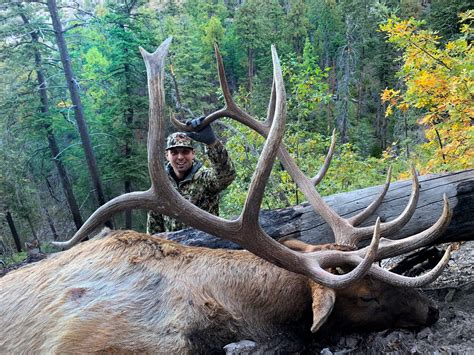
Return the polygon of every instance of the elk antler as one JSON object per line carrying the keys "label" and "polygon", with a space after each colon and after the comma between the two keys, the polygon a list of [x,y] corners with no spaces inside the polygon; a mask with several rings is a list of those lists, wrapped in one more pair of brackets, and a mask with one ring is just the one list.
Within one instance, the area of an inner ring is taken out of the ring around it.
{"label": "elk antler", "polygon": [[[335,288],[344,286],[359,279],[372,269],[375,275],[381,272],[371,265],[377,256],[381,225],[379,221],[371,229],[373,236],[370,246],[361,251],[344,252],[337,250],[328,250],[305,253],[294,251],[275,241],[264,232],[258,222],[258,217],[265,186],[277,153],[305,194],[311,196],[308,191],[321,199],[315,190],[313,184],[316,179],[300,179],[299,175],[303,175],[281,143],[284,131],[286,98],[278,55],[272,45],[273,75],[273,85],[267,120],[263,123],[258,122],[241,110],[234,104],[228,88],[223,88],[227,103],[227,107],[206,118],[207,124],[219,117],[230,116],[255,129],[267,137],[249,188],[249,192],[241,214],[237,220],[225,220],[200,209],[180,195],[170,183],[162,161],[165,152],[164,143],[164,109],[165,105],[164,86],[164,63],[172,38],[168,38],[152,55],[140,48],[147,70],[149,98],[148,166],[152,183],[149,190],[121,195],[102,206],[87,220],[83,226],[69,242],[53,244],[63,247],[69,247],[81,240],[104,221],[116,213],[126,209],[137,208],[149,209],[179,219],[186,224],[222,238],[235,242],[255,254],[271,262],[288,270],[305,275],[317,282],[326,286]],[[343,275],[335,275],[326,271],[325,268],[343,263],[356,266],[351,272]],[[442,265],[437,269],[417,278],[415,282],[428,282],[438,276]],[[333,218],[342,220],[333,210],[321,210],[322,217],[327,220]],[[221,84],[225,79],[222,63],[219,67]],[[393,279],[390,283],[400,283],[399,279]],[[313,205],[319,201],[314,197]]]}

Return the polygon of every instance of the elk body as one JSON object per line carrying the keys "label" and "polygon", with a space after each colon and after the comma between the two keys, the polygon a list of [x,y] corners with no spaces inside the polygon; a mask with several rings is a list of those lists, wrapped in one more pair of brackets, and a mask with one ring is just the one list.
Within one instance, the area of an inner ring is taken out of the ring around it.
{"label": "elk body", "polygon": [[325,331],[343,328],[368,330],[404,326],[425,326],[436,321],[437,309],[417,290],[395,287],[367,277],[347,287],[336,291],[317,284],[305,277],[278,267],[246,251],[222,250],[183,246],[174,242],[130,231],[119,231],[103,238],[85,242],[57,256],[10,273],[0,279],[0,353],[91,353],[95,352],[202,353],[221,351],[224,345],[244,339],[252,340],[261,345],[270,341],[276,342],[281,351],[301,350],[301,343],[311,331],[316,332],[329,316]]}
{"label": "elk body", "polygon": [[[142,51],[147,71],[150,102],[148,141],[148,165],[151,181],[150,190],[121,195],[108,202],[95,211],[71,240],[56,245],[66,248],[71,247],[117,213],[134,208],[152,210],[177,218],[188,225],[238,244],[249,251],[230,251],[188,247],[134,232],[118,232],[101,240],[88,241],[54,258],[9,274],[0,280],[0,352],[135,352],[166,353],[208,352],[230,342],[246,339],[264,343],[271,339],[300,339],[305,333],[316,332],[323,326],[356,329],[427,325],[436,320],[436,310],[427,299],[408,287],[418,287],[435,280],[449,260],[450,247],[436,267],[423,275],[411,278],[389,272],[373,262],[405,253],[433,242],[450,222],[451,212],[445,196],[443,211],[437,222],[427,230],[401,240],[392,240],[387,238],[406,224],[415,210],[419,194],[418,182],[414,171],[412,193],[406,208],[399,217],[387,222],[363,227],[359,227],[379,206],[389,186],[390,172],[384,190],[375,201],[355,216],[343,218],[327,205],[314,188],[327,171],[334,149],[335,137],[321,172],[309,179],[299,168],[282,143],[285,120],[285,92],[278,56],[273,46],[274,81],[266,121],[258,121],[240,109],[233,100],[226,81],[222,60],[216,47],[219,78],[226,106],[204,118],[204,125],[224,116],[235,119],[266,137],[241,215],[236,220],[226,220],[201,210],[182,197],[171,184],[163,165],[165,128],[164,62],[172,39],[167,39],[153,54]],[[293,241],[275,242],[259,225],[258,217],[266,183],[277,156],[312,207],[331,226],[336,244],[315,246]],[[359,242],[371,238],[369,246],[358,248]],[[186,125],[175,122],[183,130],[190,130]],[[339,267],[344,273],[334,272]]]}

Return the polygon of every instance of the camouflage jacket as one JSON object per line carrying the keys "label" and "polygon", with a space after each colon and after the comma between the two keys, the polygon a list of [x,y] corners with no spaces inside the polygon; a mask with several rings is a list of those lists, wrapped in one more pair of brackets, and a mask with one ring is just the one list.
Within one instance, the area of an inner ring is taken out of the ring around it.
{"label": "camouflage jacket", "polygon": [[[219,215],[219,204],[220,198],[219,193],[223,190],[228,187],[235,177],[235,170],[232,162],[223,144],[218,140],[214,145],[205,149],[205,150],[213,167],[209,168],[202,165],[202,163],[195,161],[188,175],[182,180],[178,182],[169,162],[166,167],[170,181],[180,193],[183,196],[198,207],[215,215]],[[170,232],[189,227],[175,219],[149,210],[147,218],[147,234],[154,234],[164,232]]]}

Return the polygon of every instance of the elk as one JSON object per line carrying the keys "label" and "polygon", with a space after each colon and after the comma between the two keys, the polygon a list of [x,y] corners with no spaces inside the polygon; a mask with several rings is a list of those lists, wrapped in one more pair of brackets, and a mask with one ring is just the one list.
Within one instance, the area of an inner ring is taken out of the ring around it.
{"label": "elk", "polygon": [[[131,208],[152,209],[182,220],[186,224],[237,243],[247,250],[233,251],[184,246],[162,238],[131,231],[115,231],[106,236],[82,243],[53,257],[11,273],[0,279],[0,352],[108,352],[187,353],[221,351],[224,344],[248,339],[274,350],[296,351],[301,349],[300,338],[334,324],[339,327],[375,329],[397,326],[424,326],[437,320],[437,308],[414,288],[430,282],[439,276],[449,259],[449,246],[440,262],[432,270],[421,276],[407,277],[391,273],[373,262],[410,251],[434,241],[450,222],[451,212],[445,196],[443,211],[437,222],[427,230],[399,241],[386,238],[409,221],[415,209],[419,193],[418,182],[414,171],[412,193],[406,209],[395,220],[366,227],[358,227],[380,204],[388,188],[390,175],[380,196],[361,213],[348,219],[341,218],[322,199],[315,188],[328,168],[334,148],[334,139],[324,165],[315,177],[309,178],[300,170],[282,143],[285,119],[285,91],[277,52],[272,46],[273,84],[266,122],[260,122],[235,105],[227,85],[221,57],[216,46],[219,78],[226,102],[225,107],[207,116],[205,125],[223,116],[233,118],[267,137],[241,214],[236,220],[226,220],[201,210],[182,197],[170,184],[160,158],[164,156],[164,63],[171,41],[169,37],[152,55],[141,48],[147,70],[150,105],[148,144],[148,166],[152,183],[149,190],[121,195],[102,206],[91,216],[71,240],[56,244],[69,249],[116,213]],[[278,157],[313,207],[333,229],[335,244],[310,245],[294,240],[275,241],[268,236],[258,223],[260,205],[273,162]],[[358,249],[358,242],[371,237],[370,245]],[[190,129],[174,119],[175,124],[185,130]]]}

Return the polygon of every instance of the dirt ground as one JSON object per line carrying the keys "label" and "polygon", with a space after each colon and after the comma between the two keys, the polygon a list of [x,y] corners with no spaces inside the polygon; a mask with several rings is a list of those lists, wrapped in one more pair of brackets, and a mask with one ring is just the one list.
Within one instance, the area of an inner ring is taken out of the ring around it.
{"label": "dirt ground", "polygon": [[459,249],[452,253],[450,262],[441,276],[424,290],[429,296],[437,302],[440,312],[439,320],[434,325],[417,331],[401,330],[386,330],[378,333],[356,334],[336,339],[330,339],[325,343],[312,344],[310,354],[322,354],[326,355],[337,354],[474,354],[474,280],[473,275],[474,241],[461,244]]}

